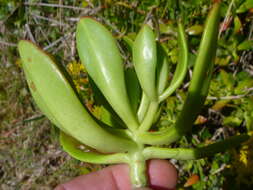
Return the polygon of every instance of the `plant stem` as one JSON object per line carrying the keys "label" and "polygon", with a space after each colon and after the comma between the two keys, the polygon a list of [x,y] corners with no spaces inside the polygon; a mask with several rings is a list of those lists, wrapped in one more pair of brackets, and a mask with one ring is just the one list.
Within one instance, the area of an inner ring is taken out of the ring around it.
{"label": "plant stem", "polygon": [[139,149],[135,152],[131,154],[130,153],[129,159],[130,173],[131,182],[133,186],[133,188],[144,187],[146,187],[148,182],[147,183],[146,168],[146,161],[144,157],[142,151],[143,153],[143,145],[141,145]]}
{"label": "plant stem", "polygon": [[225,151],[228,149],[233,148],[239,145],[243,142],[247,141],[250,137],[249,135],[240,135],[232,137],[231,137],[225,140],[218,142],[212,144],[204,147],[196,148],[172,148],[174,149],[169,148],[149,147],[144,149],[143,153],[145,157],[145,159],[150,159],[155,158],[166,159],[171,158],[181,160],[187,160],[198,159],[214,155],[216,153]]}

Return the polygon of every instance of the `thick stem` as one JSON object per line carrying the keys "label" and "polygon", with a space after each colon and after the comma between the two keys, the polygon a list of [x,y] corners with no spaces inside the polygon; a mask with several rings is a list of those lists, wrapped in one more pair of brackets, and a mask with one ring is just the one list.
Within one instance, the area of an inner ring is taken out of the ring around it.
{"label": "thick stem", "polygon": [[226,151],[227,150],[235,147],[246,141],[250,138],[248,135],[237,135],[239,136],[234,136],[222,141],[214,143],[210,145],[198,148],[168,148],[152,147],[148,147],[144,149],[143,154],[144,155],[146,159],[150,159],[154,158],[165,159],[171,158],[179,160],[187,160],[198,159],[210,156],[212,156],[217,153]]}
{"label": "thick stem", "polygon": [[140,146],[140,149],[139,149],[135,152],[129,155],[130,176],[131,180],[131,181],[133,188],[144,187],[146,187],[148,183],[147,180],[146,169],[147,169],[146,165],[146,161],[144,157],[142,152],[144,147],[142,146]]}

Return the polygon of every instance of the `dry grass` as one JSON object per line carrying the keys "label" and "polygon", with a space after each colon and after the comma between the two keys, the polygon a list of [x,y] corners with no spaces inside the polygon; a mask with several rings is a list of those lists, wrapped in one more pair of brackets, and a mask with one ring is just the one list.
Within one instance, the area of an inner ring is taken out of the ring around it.
{"label": "dry grass", "polygon": [[[60,147],[58,141],[58,131],[47,119],[42,116],[32,99],[26,84],[22,70],[20,67],[16,46],[19,39],[28,39],[35,42],[52,54],[57,54],[56,59],[65,64],[75,59],[75,50],[74,31],[76,22],[79,16],[93,14],[100,9],[82,8],[78,8],[74,2],[74,6],[66,7],[62,5],[63,1],[58,1],[56,5],[58,8],[47,7],[42,4],[15,4],[13,10],[8,13],[4,19],[0,21],[1,25],[0,30],[0,95],[0,189],[5,190],[26,190],[39,189],[43,190],[52,189],[58,184],[68,180],[76,176],[86,172],[99,169],[102,166],[94,166],[89,164],[81,163],[71,158]],[[69,14],[66,20],[65,14]],[[13,21],[20,22],[14,24]]]}

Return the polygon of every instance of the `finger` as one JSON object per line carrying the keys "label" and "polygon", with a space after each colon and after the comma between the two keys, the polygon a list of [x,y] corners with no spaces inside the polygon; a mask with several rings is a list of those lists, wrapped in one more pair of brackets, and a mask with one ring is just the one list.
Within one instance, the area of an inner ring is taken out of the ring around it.
{"label": "finger", "polygon": [[[100,189],[107,190],[131,190],[131,184],[129,174],[129,167],[124,164],[119,165],[111,166],[97,172],[91,173],[86,175],[80,176],[71,181],[61,185],[54,190],[102,190]],[[150,185],[154,190],[163,190],[174,189],[176,185],[177,179],[177,173],[175,168],[172,164],[167,161],[163,160],[152,160],[148,162],[148,170]]]}
{"label": "finger", "polygon": [[72,180],[71,181],[61,185],[54,190],[109,190],[130,190],[131,185],[130,182],[129,175],[128,177],[129,170],[127,165],[122,164],[120,165],[110,166],[106,168],[99,171],[95,172],[85,175],[80,176]]}
{"label": "finger", "polygon": [[148,166],[149,178],[150,187],[155,190],[160,190],[173,189],[176,187],[177,181],[177,171],[174,166],[169,161],[165,160],[152,160],[148,162]]}

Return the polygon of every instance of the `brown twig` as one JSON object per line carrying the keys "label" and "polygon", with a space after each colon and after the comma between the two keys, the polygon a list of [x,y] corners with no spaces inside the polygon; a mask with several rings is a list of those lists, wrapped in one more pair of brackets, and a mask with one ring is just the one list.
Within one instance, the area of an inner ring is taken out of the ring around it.
{"label": "brown twig", "polygon": [[42,16],[31,13],[32,16],[39,19],[54,23],[56,25],[63,26],[67,26],[67,24],[62,22],[63,21],[58,21],[54,19]]}
{"label": "brown twig", "polygon": [[219,167],[221,168],[219,168],[210,174],[213,175],[214,175],[221,172],[225,169],[226,169],[227,165],[225,164],[223,164]]}
{"label": "brown twig", "polygon": [[5,46],[16,47],[17,45],[17,44],[10,42],[0,41],[0,45],[1,44]]}
{"label": "brown twig", "polygon": [[36,43],[35,39],[28,24],[25,24],[25,28],[29,38],[32,42]]}
{"label": "brown twig", "polygon": [[29,6],[39,6],[44,7],[42,6],[47,7],[63,8],[67,9],[80,10],[87,10],[87,8],[85,8],[73,6],[59,4],[55,4],[41,3],[33,3],[25,2],[22,4]]}
{"label": "brown twig", "polygon": [[34,3],[24,2],[23,4],[27,6],[31,6],[48,7],[60,8],[76,10],[82,11],[82,15],[93,15],[98,13],[96,12],[99,12],[102,8],[101,6],[94,8],[85,8],[73,6],[59,4],[55,4],[41,3]]}
{"label": "brown twig", "polygon": [[219,31],[218,38],[222,37],[221,36],[221,32],[222,33],[226,24],[227,23],[228,23],[231,16],[231,11],[233,7],[234,3],[234,0],[232,0],[231,3],[230,3],[227,11],[226,14],[224,21],[223,21]]}
{"label": "brown twig", "polygon": [[[38,29],[41,33],[49,45],[50,42],[47,35],[46,35],[41,26],[38,26]],[[39,25],[39,23],[36,17],[33,17],[34,22],[38,25]]]}
{"label": "brown twig", "polygon": [[210,100],[231,100],[238,99],[249,96],[251,96],[253,95],[249,92],[253,91],[253,88],[249,88],[244,91],[247,93],[238,95],[227,96],[221,97],[216,97],[208,96],[207,99]]}
{"label": "brown twig", "polygon": [[43,48],[43,50],[47,50],[53,47],[58,44],[58,43],[63,41],[64,40],[65,40],[69,37],[71,36],[71,32],[69,33],[68,33],[65,35],[56,40],[47,46]]}

